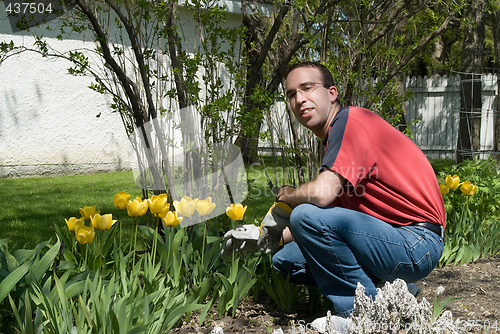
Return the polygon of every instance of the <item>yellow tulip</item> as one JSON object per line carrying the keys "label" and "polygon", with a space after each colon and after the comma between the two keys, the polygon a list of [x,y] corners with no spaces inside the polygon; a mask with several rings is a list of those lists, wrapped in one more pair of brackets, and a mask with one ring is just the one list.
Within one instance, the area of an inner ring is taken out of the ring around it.
{"label": "yellow tulip", "polygon": [[168,211],[165,216],[165,217],[162,218],[162,222],[165,227],[173,227],[178,225],[183,219],[183,217],[178,217],[178,213],[176,211],[172,212],[173,211]]}
{"label": "yellow tulip", "polygon": [[141,216],[145,214],[147,212],[148,208],[147,202],[142,200],[142,199],[138,197],[132,201],[128,201],[127,204],[127,212],[130,217]]}
{"label": "yellow tulip", "polygon": [[199,200],[196,204],[196,210],[200,216],[204,216],[208,215],[213,211],[216,206],[216,204],[212,202],[212,197],[208,197],[204,200]]}
{"label": "yellow tulip", "polygon": [[127,202],[130,200],[131,196],[130,194],[124,191],[121,191],[114,195],[114,204],[116,208],[121,209],[125,209],[127,205]]}
{"label": "yellow tulip", "polygon": [[174,201],[173,204],[178,214],[186,217],[190,217],[194,212],[196,208],[196,205],[199,200],[198,198],[192,199],[191,198],[187,196],[183,196],[180,201]]}
{"label": "yellow tulip", "polygon": [[82,244],[88,244],[92,242],[94,238],[95,234],[94,228],[91,226],[82,226],[76,233],[75,235],[78,242]]}
{"label": "yellow tulip", "polygon": [[475,194],[477,190],[477,186],[473,184],[469,181],[465,181],[461,186],[460,189],[463,194],[467,196],[471,196]]}
{"label": "yellow tulip", "polygon": [[83,219],[79,219],[75,217],[71,217],[71,218],[65,220],[69,231],[74,232],[75,232],[84,225],[84,223]]}
{"label": "yellow tulip", "polygon": [[244,206],[240,203],[235,203],[237,204],[231,204],[231,206],[227,207],[226,210],[226,214],[233,220],[242,220],[244,216],[247,206]]}
{"label": "yellow tulip", "polygon": [[445,184],[439,184],[439,188],[442,195],[446,195],[449,192],[450,188]]}
{"label": "yellow tulip", "polygon": [[455,175],[454,176],[448,175],[446,177],[445,183],[446,181],[446,186],[451,189],[457,189],[460,183],[460,179],[459,176]]}
{"label": "yellow tulip", "polygon": [[100,214],[95,214],[91,219],[92,226],[100,230],[109,230],[113,226],[116,221],[112,219],[112,214],[106,214],[101,216]]}
{"label": "yellow tulip", "polygon": [[92,206],[84,206],[84,207],[79,209],[79,211],[82,217],[82,219],[86,220],[90,220],[92,216],[98,213],[100,213],[100,209],[96,211],[96,206],[94,205]]}
{"label": "yellow tulip", "polygon": [[164,217],[170,209],[170,205],[167,200],[167,196],[164,194],[160,195],[154,195],[149,199],[147,200],[149,208],[152,214],[153,214],[158,217]]}

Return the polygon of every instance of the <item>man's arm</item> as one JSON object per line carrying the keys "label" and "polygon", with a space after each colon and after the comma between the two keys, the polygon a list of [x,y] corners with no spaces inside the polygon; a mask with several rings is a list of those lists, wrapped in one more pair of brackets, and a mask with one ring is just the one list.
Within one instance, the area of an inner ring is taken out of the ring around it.
{"label": "man's arm", "polygon": [[303,203],[310,203],[320,207],[325,207],[332,203],[341,193],[344,185],[346,181],[342,176],[328,169],[323,169],[315,179],[305,183],[297,188],[286,186],[281,188],[278,194],[277,199],[286,203],[293,208]]}

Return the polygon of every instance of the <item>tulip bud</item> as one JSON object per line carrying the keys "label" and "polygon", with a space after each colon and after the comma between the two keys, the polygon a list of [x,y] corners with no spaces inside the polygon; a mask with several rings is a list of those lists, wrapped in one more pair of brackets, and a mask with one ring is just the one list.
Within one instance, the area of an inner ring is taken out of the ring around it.
{"label": "tulip bud", "polygon": [[231,206],[227,207],[226,210],[226,214],[233,220],[242,220],[244,216],[247,206],[243,207],[244,206],[240,203],[235,203],[237,204],[231,204]]}

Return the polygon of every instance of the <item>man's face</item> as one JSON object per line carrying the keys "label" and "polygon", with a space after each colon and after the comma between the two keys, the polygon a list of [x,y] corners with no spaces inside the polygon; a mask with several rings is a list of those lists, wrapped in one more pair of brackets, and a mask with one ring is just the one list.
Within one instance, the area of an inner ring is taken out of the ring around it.
{"label": "man's face", "polygon": [[316,68],[303,67],[292,70],[288,75],[286,81],[286,93],[291,109],[298,120],[301,124],[310,129],[317,135],[322,135],[322,132],[328,128],[333,103],[337,98],[337,91],[335,87],[325,88],[320,70]]}

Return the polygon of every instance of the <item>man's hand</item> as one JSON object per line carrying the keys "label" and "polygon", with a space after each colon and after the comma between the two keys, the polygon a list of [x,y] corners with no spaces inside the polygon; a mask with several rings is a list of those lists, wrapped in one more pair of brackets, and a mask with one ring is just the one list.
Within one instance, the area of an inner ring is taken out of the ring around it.
{"label": "man's hand", "polygon": [[282,234],[285,227],[289,226],[289,220],[292,210],[289,205],[283,202],[276,202],[269,210],[262,222],[260,230],[260,235],[258,239],[257,245],[260,251],[266,253],[266,254],[277,250],[279,247],[282,240]]}
{"label": "man's hand", "polygon": [[239,225],[234,229],[228,231],[224,236],[226,240],[225,244],[221,252],[221,256],[226,256],[232,254],[234,248],[234,252],[247,251],[254,251],[258,250],[257,243],[259,236],[259,227],[252,224],[245,225]]}

